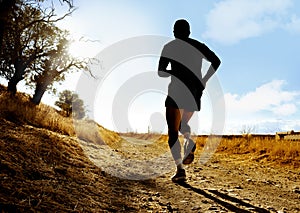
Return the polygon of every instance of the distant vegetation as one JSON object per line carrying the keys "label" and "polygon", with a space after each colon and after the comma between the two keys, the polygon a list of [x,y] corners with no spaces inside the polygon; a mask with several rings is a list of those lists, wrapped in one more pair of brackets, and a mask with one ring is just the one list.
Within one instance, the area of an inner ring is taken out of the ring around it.
{"label": "distant vegetation", "polygon": [[59,100],[55,102],[55,105],[59,107],[61,110],[61,114],[67,117],[73,116],[73,117],[77,119],[81,119],[85,117],[85,113],[84,104],[83,100],[79,98],[78,94],[75,93],[69,90],[65,90],[59,93]]}

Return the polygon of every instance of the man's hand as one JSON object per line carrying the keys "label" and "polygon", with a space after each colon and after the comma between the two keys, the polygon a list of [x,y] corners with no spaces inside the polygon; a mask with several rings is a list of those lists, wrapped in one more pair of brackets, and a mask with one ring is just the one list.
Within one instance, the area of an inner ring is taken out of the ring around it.
{"label": "man's hand", "polygon": [[158,73],[159,76],[162,77],[168,77],[172,75],[166,70],[167,71],[163,71],[159,70]]}
{"label": "man's hand", "polygon": [[202,83],[204,87],[205,87],[208,81],[216,71],[216,69],[215,69],[211,66],[210,66],[206,74],[202,79]]}

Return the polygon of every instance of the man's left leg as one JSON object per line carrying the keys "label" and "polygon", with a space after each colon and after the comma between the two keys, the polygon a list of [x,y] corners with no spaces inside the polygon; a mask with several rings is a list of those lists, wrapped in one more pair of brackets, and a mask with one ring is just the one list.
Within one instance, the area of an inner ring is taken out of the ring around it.
{"label": "man's left leg", "polygon": [[169,135],[168,143],[174,160],[177,168],[176,174],[172,177],[172,181],[175,182],[181,182],[186,180],[186,176],[185,171],[182,164],[181,150],[181,146],[178,138],[179,126],[180,126],[182,110],[180,109],[170,107],[166,107],[166,118],[168,126],[168,137]]}
{"label": "man's left leg", "polygon": [[191,132],[190,125],[189,127],[188,123],[192,116],[194,112],[184,110],[182,114],[182,117],[180,129],[181,134],[183,134],[185,139],[184,148],[184,157],[183,164],[189,164],[193,162],[194,158],[194,154],[196,147],[196,145],[192,139],[190,138]]}

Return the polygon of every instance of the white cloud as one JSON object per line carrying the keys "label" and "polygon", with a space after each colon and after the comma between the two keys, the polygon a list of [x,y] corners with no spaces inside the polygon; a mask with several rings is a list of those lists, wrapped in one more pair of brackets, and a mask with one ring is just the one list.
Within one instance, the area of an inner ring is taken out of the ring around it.
{"label": "white cloud", "polygon": [[300,122],[299,118],[300,112],[298,109],[300,105],[299,101],[300,97],[300,91],[288,91],[283,88],[286,84],[286,82],[282,80],[274,80],[258,87],[254,90],[242,95],[227,93],[225,95],[227,118],[225,134],[233,134],[240,133],[245,126],[253,128],[252,133],[264,133],[273,134],[278,131],[300,130]]}
{"label": "white cloud", "polygon": [[[207,16],[207,29],[203,36],[225,44],[232,44],[251,37],[259,36],[276,28],[280,28],[288,24],[284,24],[285,17],[288,16],[287,10],[292,6],[292,0],[225,0],[215,4],[214,8],[209,13]],[[290,24],[290,28],[294,28],[299,21],[298,17],[294,17]]]}
{"label": "white cloud", "polygon": [[273,113],[279,115],[286,116],[294,114],[297,110],[297,108],[295,104],[294,104],[288,103],[290,104],[284,104],[274,108],[273,111]]}
{"label": "white cloud", "polygon": [[266,112],[270,113],[274,116],[278,117],[291,115],[297,112],[297,104],[295,99],[300,96],[300,91],[287,91],[282,88],[286,81],[280,80],[274,80],[268,83],[267,83],[244,95],[240,95],[234,94],[229,93],[225,94],[225,99],[229,116],[236,117],[243,115],[247,117],[253,117],[259,113]]}
{"label": "white cloud", "polygon": [[300,18],[295,15],[294,15],[290,18],[290,22],[286,24],[285,28],[292,33],[300,33]]}

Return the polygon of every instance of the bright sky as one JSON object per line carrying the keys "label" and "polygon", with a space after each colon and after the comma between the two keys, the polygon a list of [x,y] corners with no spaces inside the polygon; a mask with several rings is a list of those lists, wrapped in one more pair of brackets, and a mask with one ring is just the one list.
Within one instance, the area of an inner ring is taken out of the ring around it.
{"label": "bright sky", "polygon": [[[73,54],[92,57],[116,42],[136,36],[151,35],[157,35],[167,37],[173,37],[172,30],[175,20],[182,18],[187,19],[191,26],[191,37],[206,43],[222,60],[221,66],[217,73],[218,79],[223,89],[226,106],[225,134],[238,133],[244,129],[250,127],[257,133],[272,133],[283,130],[300,130],[300,86],[299,82],[300,52],[300,0],[196,0],[184,1],[174,0],[154,1],[142,0],[120,1],[112,0],[108,1],[100,0],[74,0],[77,9],[70,18],[66,18],[59,26],[69,29],[77,40],[82,36],[94,42],[78,42],[71,49]],[[113,107],[115,97],[124,84],[139,74],[156,70],[158,57],[145,56],[141,58],[129,60],[121,63],[112,70],[95,94],[94,103],[90,102],[86,105],[93,105],[93,117],[105,127],[119,131],[134,130],[146,133],[148,126],[155,131],[166,131],[164,116],[164,94],[155,90],[137,93],[132,99],[123,116],[128,118],[130,125],[126,130],[124,126],[119,128],[113,116],[114,112]],[[196,114],[191,122],[192,132],[199,133],[211,133],[212,108],[209,95],[204,94],[202,101],[202,111]],[[78,76],[72,75],[61,89],[72,89],[76,88]],[[164,86],[167,93],[168,79],[153,79]],[[52,99],[47,96],[42,100],[46,101]],[[86,89],[93,88],[87,83]],[[83,92],[80,98],[85,99]]]}

